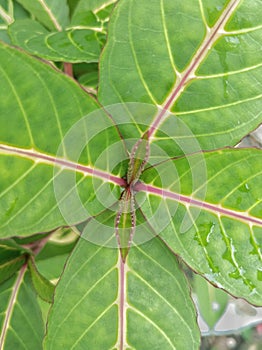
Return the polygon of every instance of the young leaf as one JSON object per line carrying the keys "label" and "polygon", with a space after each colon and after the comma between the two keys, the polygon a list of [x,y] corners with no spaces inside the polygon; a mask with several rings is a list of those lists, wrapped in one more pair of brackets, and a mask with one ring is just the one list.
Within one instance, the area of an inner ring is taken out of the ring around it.
{"label": "young leaf", "polygon": [[41,312],[37,302],[37,298],[30,281],[30,277],[28,273],[26,273],[26,265],[24,265],[17,275],[0,285],[0,348],[5,350],[22,349],[42,349],[42,341],[44,334],[44,327]]}
{"label": "young leaf", "polygon": [[[56,289],[54,304],[49,315],[47,335],[45,343],[45,349],[88,348],[98,349],[103,348],[113,348],[120,349],[125,348],[150,349],[154,347],[158,349],[198,349],[199,341],[199,333],[195,321],[196,316],[190,296],[188,286],[182,273],[178,268],[175,256],[170,253],[157,238],[141,246],[133,247],[128,254],[126,264],[124,264],[118,250],[94,245],[84,239],[80,239],[67,264],[64,274]],[[187,332],[187,337],[182,336]],[[150,333],[149,337],[144,336]]]}
{"label": "young leaf", "polygon": [[[262,121],[261,111],[262,107],[261,97],[262,69],[260,55],[256,54],[260,51],[262,7],[256,2],[249,5],[253,10],[247,10],[246,2],[238,0],[225,1],[218,9],[215,3],[207,5],[200,1],[178,1],[160,0],[149,3],[138,0],[126,0],[118,3],[111,18],[107,44],[101,58],[100,73],[99,100],[105,105],[128,102],[145,102],[161,107],[152,121],[148,132],[154,137],[150,143],[162,141],[161,147],[171,156],[178,156],[178,150],[170,148],[170,137],[177,136],[176,119],[173,114],[180,118],[190,129],[199,142],[202,149],[212,149],[236,144],[240,139],[259,125]],[[159,126],[171,132],[167,136],[156,133]],[[180,140],[188,141],[188,135],[179,133]],[[133,134],[134,137],[142,137],[139,131]],[[213,13],[211,21],[208,16]]]}
{"label": "young leaf", "polygon": [[28,262],[29,269],[31,273],[32,282],[35,289],[37,293],[43,300],[48,302],[51,303],[53,302],[53,298],[55,287],[55,285],[54,285],[42,275],[39,272],[32,257],[31,256]]}

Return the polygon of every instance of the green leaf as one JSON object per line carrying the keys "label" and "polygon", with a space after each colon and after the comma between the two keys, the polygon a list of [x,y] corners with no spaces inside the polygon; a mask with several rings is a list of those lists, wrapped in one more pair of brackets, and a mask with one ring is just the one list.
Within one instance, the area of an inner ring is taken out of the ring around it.
{"label": "green leaf", "polygon": [[25,255],[21,255],[14,258],[13,258],[1,263],[0,266],[0,284],[7,280],[22,267],[25,263],[27,259]]}
{"label": "green leaf", "polygon": [[[104,209],[104,205],[94,196],[90,196],[98,187],[100,192],[104,191],[112,191],[112,182],[124,183],[118,176],[118,168],[113,176],[109,173],[106,148],[120,140],[118,132],[110,118],[101,111],[96,116],[96,123],[90,128],[93,118],[90,112],[97,109],[97,103],[91,98],[72,80],[45,64],[17,50],[1,44],[0,50],[1,100],[5,102],[0,105],[0,167],[1,171],[0,196],[0,227],[1,237],[17,235],[29,236],[35,233],[50,231],[66,223],[74,224],[86,220],[88,216],[96,214]],[[68,131],[74,124],[75,138],[79,143],[77,149],[75,141],[72,148],[72,139],[68,136],[69,141],[65,149],[59,145]],[[68,197],[74,190],[76,182],[84,208],[79,212],[78,196],[74,201]],[[75,178],[75,168],[79,161],[83,166]],[[120,191],[119,187],[115,186],[115,196],[112,200],[118,200]],[[54,193],[53,176],[58,183],[58,191]],[[118,144],[118,155],[123,154],[123,144]],[[95,163],[100,169],[96,178],[94,167]],[[8,116],[8,130],[6,126],[6,116]],[[104,179],[113,179],[106,183]],[[81,153],[76,153],[80,146]],[[32,101],[32,91],[34,91],[34,97]],[[88,212],[84,207],[90,207]],[[88,145],[81,151],[88,141]],[[59,201],[55,196],[60,196]],[[66,211],[61,214],[61,209]],[[89,116],[81,120],[85,115]]]}
{"label": "green leaf", "polygon": [[26,266],[24,265],[17,275],[0,285],[0,330],[0,348],[5,350],[22,349],[42,349],[42,341],[44,334],[44,327],[41,312],[38,305],[35,292],[32,287],[29,275],[26,272]]}
{"label": "green leaf", "polygon": [[[228,149],[205,153],[203,158],[197,154],[160,164],[145,171],[142,178],[145,184],[140,184],[139,188],[147,192],[147,199],[141,207],[147,217],[157,205],[162,209],[161,214],[165,217],[169,217],[169,223],[165,221],[165,227],[151,219],[150,223],[173,250],[182,257],[188,265],[207,279],[235,296],[244,298],[253,304],[262,305],[261,297],[262,289],[261,273],[262,269],[261,239],[262,227],[262,208],[261,204],[262,192],[261,184],[262,178],[261,167],[262,151],[251,149],[246,149],[233,150]],[[172,177],[168,175],[174,165],[178,175]],[[165,189],[159,187],[159,179],[165,179]]]}
{"label": "green leaf", "polygon": [[[107,43],[101,59],[100,73],[99,99],[103,105],[136,101],[150,103],[160,108],[153,118],[149,131],[156,138],[150,142],[160,145],[170,156],[176,156],[181,153],[176,148],[172,150],[167,140],[177,135],[175,114],[188,126],[200,144],[202,149],[212,149],[236,144],[242,137],[262,123],[262,101],[261,97],[262,73],[261,58],[258,54],[262,35],[261,21],[262,15],[262,7],[249,1],[221,1],[217,3],[185,0],[181,1],[157,0],[149,3],[137,0],[119,1],[111,18]],[[164,130],[171,130],[167,137],[156,132],[159,127]],[[188,141],[188,134],[179,134],[182,140]],[[132,136],[141,137],[138,129]],[[252,11],[246,9],[252,7]]]}
{"label": "green leaf", "polygon": [[53,298],[55,287],[55,285],[53,284],[42,275],[40,274],[32,257],[31,257],[28,262],[29,269],[31,273],[32,282],[35,289],[37,293],[43,300],[48,302],[51,303],[53,302]]}
{"label": "green leaf", "polygon": [[80,0],[77,5],[73,13],[71,24],[74,25],[91,26],[100,28],[104,30],[104,25],[109,19],[110,14],[114,5],[118,0],[112,0],[108,1],[104,0],[89,0],[88,2],[84,0]]}
{"label": "green leaf", "polygon": [[0,284],[7,280],[8,279],[15,273],[26,263],[28,254],[30,254],[30,251],[18,245],[17,245],[15,241],[11,239],[7,240],[0,240]]}
{"label": "green leaf", "polygon": [[66,261],[68,257],[75,245],[77,241],[59,242],[54,242],[49,240],[48,242],[38,255],[36,257],[36,263],[38,271],[48,279],[53,281],[58,279],[63,271]]}
{"label": "green leaf", "polygon": [[[128,256],[126,264],[123,263],[118,250],[100,247],[92,244],[81,238],[68,262],[62,278],[57,287],[55,295],[55,302],[51,309],[48,321],[48,326],[45,349],[76,349],[89,348],[98,349],[121,348],[121,344],[128,348],[145,350],[154,348],[161,349],[197,349],[199,344],[199,333],[195,321],[196,316],[190,296],[188,286],[182,273],[178,268],[175,256],[170,253],[158,239],[137,247],[132,247]],[[144,335],[150,333],[150,338]],[[182,336],[186,331],[187,337]]]}
{"label": "green leaf", "polygon": [[4,0],[0,2],[0,40],[1,40],[9,44],[11,43],[10,38],[7,31],[8,27],[14,20],[28,18],[29,14],[20,4],[15,1],[9,0]]}
{"label": "green leaf", "polygon": [[36,1],[26,0],[16,0],[38,20],[50,30],[54,30],[54,29],[59,31],[63,28],[68,24],[69,20],[68,16],[69,12],[68,6],[66,0],[61,0],[58,2],[55,0],[40,0]]}
{"label": "green leaf", "polygon": [[216,324],[224,313],[226,309],[228,301],[228,296],[225,292],[220,289],[216,288],[209,283],[199,275],[195,274],[194,277],[194,290],[196,294],[197,298],[197,304],[199,308],[200,313],[204,320],[207,324],[210,329],[214,329]]}
{"label": "green leaf", "polygon": [[72,27],[66,31],[54,32],[49,32],[39,23],[30,19],[16,21],[10,25],[8,31],[13,43],[14,44],[37,56],[50,60],[76,63],[77,62],[97,62],[101,51],[100,44],[97,38],[97,34],[95,31],[87,29],[80,29]]}

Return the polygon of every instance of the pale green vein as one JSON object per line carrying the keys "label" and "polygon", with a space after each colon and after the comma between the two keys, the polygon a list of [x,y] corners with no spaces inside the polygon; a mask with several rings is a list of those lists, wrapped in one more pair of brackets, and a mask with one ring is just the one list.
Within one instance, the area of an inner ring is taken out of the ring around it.
{"label": "pale green vein", "polygon": [[164,5],[163,0],[161,0],[160,3],[161,13],[161,17],[163,29],[164,34],[167,48],[170,61],[174,71],[176,75],[178,75],[178,71],[176,67],[172,53],[171,45],[170,42],[167,28],[166,23]]}
{"label": "pale green vein", "polygon": [[225,30],[226,34],[233,35],[243,34],[256,31],[262,29],[262,25],[259,25],[259,26],[247,28],[238,30],[234,30],[228,31]]}
{"label": "pale green vein", "polygon": [[[52,52],[57,55],[58,55],[58,52],[51,46],[50,45],[48,41],[48,39],[56,34],[56,32],[52,32],[52,33],[46,35],[44,34],[40,36],[37,37],[39,38],[43,38],[44,40],[44,42],[47,48]],[[29,44],[30,42],[30,41],[34,39],[35,38],[33,38],[29,40]]]}
{"label": "pale green vein", "polygon": [[62,144],[63,152],[63,156],[67,157],[66,156],[66,152],[64,147],[64,143],[62,143],[64,134],[63,133],[61,124],[56,104],[53,96],[51,93],[49,88],[42,77],[41,76],[35,69],[34,71],[35,73],[45,90],[49,98],[52,108],[54,112],[55,118],[57,125],[61,142]]}
{"label": "pale green vein", "polygon": [[209,26],[208,26],[204,11],[204,9],[202,1],[203,0],[199,0],[199,5],[202,19],[204,24],[206,28],[209,28]]}
{"label": "pale green vein", "polygon": [[[232,195],[238,190],[239,190],[240,187],[246,184],[247,184],[247,182],[251,180],[256,178],[257,177],[262,174],[262,170],[261,172],[258,172],[249,176],[250,177],[246,177],[243,181],[233,188],[231,190],[223,199],[224,200],[220,203],[222,203]],[[252,209],[249,208],[247,212],[248,212]],[[246,162],[246,166],[249,166],[248,162],[247,164]]]}
{"label": "pale green vein", "polygon": [[[57,199],[56,197],[56,203],[44,214],[46,215],[41,216],[40,220],[39,220],[33,224],[37,225],[35,224],[39,225],[42,222],[55,210],[60,207],[60,205],[65,199],[71,193],[76,190],[73,187],[71,190],[66,193],[63,197],[58,200]],[[79,186],[85,179],[84,175],[76,184],[76,186]],[[59,174],[64,170],[61,170],[60,172],[56,174],[57,175],[50,180],[53,181],[54,181],[55,177],[60,175]]]}
{"label": "pale green vein", "polygon": [[190,335],[191,333],[191,338],[194,339],[192,333],[192,331],[185,319],[184,319],[178,311],[163,295],[157,290],[147,281],[134,270],[129,267],[131,273],[135,276],[141,281],[156,295],[167,304],[170,308],[178,317],[185,326],[187,328],[188,328]]}
{"label": "pale green vein", "polygon": [[30,204],[34,202],[35,199],[39,197],[40,194],[44,192],[47,187],[53,182],[53,178],[51,178],[33,197],[22,207],[12,216],[10,218],[8,221],[6,221],[4,225],[0,226],[0,228],[3,228],[9,225],[10,223],[11,222],[29,206],[30,206]]}
{"label": "pale green vein", "polygon": [[8,187],[3,191],[1,192],[0,197],[1,198],[8,192],[11,190],[23,180],[36,168],[37,164],[35,162],[22,176],[18,178]]}
{"label": "pale green vein", "polygon": [[[229,133],[230,133],[239,129],[241,129],[245,127],[245,126],[249,124],[251,119],[250,118],[244,123],[242,123],[230,129],[229,128],[225,131],[225,130],[209,133],[205,133],[199,134],[195,133],[194,136],[197,137],[207,137],[218,135],[225,135],[225,133]],[[192,136],[190,134],[189,136],[185,135],[186,136],[176,136],[176,139],[183,139],[192,138]],[[154,137],[154,140],[163,140],[170,139],[170,137]],[[258,115],[256,115],[252,121],[258,119],[260,122],[260,115],[262,114],[262,110]],[[191,114],[191,111],[190,113],[187,114]]]}
{"label": "pale green vein", "polygon": [[21,100],[18,93],[17,92],[15,87],[9,77],[1,67],[0,68],[0,69],[2,73],[8,82],[13,93],[17,102],[23,117],[26,127],[31,145],[32,147],[35,145],[30,126],[26,113]]}
{"label": "pale green vein", "polygon": [[[226,166],[225,166],[219,170],[212,176],[209,177],[207,181],[200,186],[193,192],[192,191],[192,196],[205,187],[214,180],[223,176],[223,172],[225,172],[229,169],[236,166],[243,161],[243,158],[240,159],[233,162],[232,162]],[[250,153],[244,160],[252,159],[253,157],[252,153],[251,155]],[[192,170],[190,169],[186,172],[190,172]],[[183,173],[182,178],[184,175]],[[195,198],[197,198],[196,196]],[[222,199],[224,199],[223,197]],[[172,185],[173,187],[173,184]]]}
{"label": "pale green vein", "polygon": [[149,255],[137,245],[136,248],[138,250],[149,260],[150,260],[162,270],[171,277],[174,281],[179,290],[180,290],[181,294],[184,294],[184,289],[183,289],[178,281],[172,273],[165,268],[157,261],[152,258],[153,257]]}
{"label": "pale green vein", "polygon": [[0,6],[0,15],[7,24],[9,25],[13,22],[13,18],[5,11],[1,5]]}
{"label": "pale green vein", "polygon": [[20,312],[23,316],[25,320],[25,321],[23,321],[23,325],[25,326],[25,322],[26,320],[26,322],[28,326],[26,327],[27,331],[31,332],[29,333],[36,336],[35,337],[39,339],[39,335],[37,333],[35,329],[35,325],[33,325],[30,321],[30,315],[28,315],[24,312],[24,308],[22,304],[21,306],[19,300],[17,303],[17,307],[18,307]]}
{"label": "pale green vein", "polygon": [[[12,331],[14,337],[16,337],[16,338],[20,344],[21,345],[22,345],[25,350],[28,350],[28,346],[24,343],[22,339],[15,331],[11,326],[9,329],[9,331]],[[21,349],[19,348],[19,350],[23,350]]]}
{"label": "pale green vein", "polygon": [[103,317],[112,307],[113,306],[115,305],[115,301],[114,303],[110,304],[92,323],[78,339],[73,345],[71,348],[73,350],[75,347],[76,349],[77,344],[83,339],[92,327],[98,322],[99,322],[99,320],[103,318]]}
{"label": "pale green vein", "polygon": [[248,212],[250,212],[252,210],[262,202],[262,199],[260,199],[251,206],[249,208]]}
{"label": "pale green vein", "polygon": [[54,335],[55,338],[55,335],[62,326],[74,311],[82,302],[99,284],[105,278],[117,267],[115,266],[113,266],[102,276],[84,293],[79,300],[74,306],[68,313],[61,323],[58,326],[57,324],[56,332]]}
{"label": "pale green vein", "polygon": [[132,26],[131,20],[132,6],[131,8],[132,3],[130,0],[130,6],[128,18],[128,29],[129,39],[130,46],[137,71],[140,79],[151,100],[153,101],[156,106],[157,104],[157,103],[150,90],[144,78],[141,70],[139,64],[138,59],[136,53],[136,49],[135,51],[132,35],[131,25]]}
{"label": "pale green vein", "polygon": [[223,77],[227,77],[233,75],[235,75],[251,71],[256,69],[262,67],[262,63],[260,64],[256,64],[258,65],[251,66],[237,70],[233,71],[229,71],[224,73],[213,74],[207,75],[198,75],[196,74],[195,78],[196,80],[201,79],[201,80],[208,79]]}
{"label": "pale green vein", "polygon": [[48,15],[55,27],[59,32],[60,30],[61,32],[62,28],[55,17],[51,10],[47,5],[44,0],[37,0],[41,5]]}
{"label": "pale green vein", "polygon": [[118,1],[116,0],[110,0],[104,3],[100,6],[94,9],[93,12],[95,14],[100,11],[109,6],[112,4],[116,3]]}
{"label": "pale green vein", "polygon": [[171,347],[172,349],[176,350],[176,348],[169,337],[166,334],[163,329],[160,328],[154,321],[149,318],[144,314],[142,312],[135,308],[130,306],[129,308],[135,313],[136,313],[144,319],[154,327],[163,337],[168,343]]}
{"label": "pale green vein", "polygon": [[[74,41],[72,37],[73,31],[67,31],[66,33],[69,40],[75,48],[77,48],[79,51],[84,52],[85,52],[80,45],[79,45]],[[89,54],[90,56],[90,53]]]}
{"label": "pale green vein", "polygon": [[182,112],[175,112],[175,113],[177,116],[191,114],[195,114],[203,112],[217,110],[227,108],[234,106],[239,105],[256,100],[258,100],[262,98],[262,94],[249,98],[245,99],[236,101],[231,103],[218,106],[215,106],[201,109],[193,110]]}
{"label": "pale green vein", "polygon": [[[91,262],[93,258],[95,258],[98,253],[103,249],[106,249],[102,246],[97,246],[97,250],[90,256],[86,259],[85,263],[80,266],[71,277],[67,280],[67,284],[64,287],[59,300],[56,300],[56,306],[58,306],[62,301],[63,297],[66,292],[67,288],[71,283],[75,277],[79,274],[81,270],[85,268],[85,266]],[[105,245],[106,247],[106,243],[109,242],[111,240],[111,236],[110,239],[106,242],[105,241]],[[80,237],[80,239],[85,239],[81,237]],[[78,243],[79,245],[79,242]]]}

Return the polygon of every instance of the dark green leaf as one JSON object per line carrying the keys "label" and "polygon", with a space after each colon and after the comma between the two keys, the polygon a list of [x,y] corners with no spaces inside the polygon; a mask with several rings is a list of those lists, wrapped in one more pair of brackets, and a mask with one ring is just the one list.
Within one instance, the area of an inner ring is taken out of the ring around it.
{"label": "dark green leaf", "polygon": [[44,326],[40,309],[38,304],[36,295],[32,286],[29,274],[26,271],[26,266],[24,265],[17,275],[0,285],[0,348],[5,350],[24,349],[33,349],[42,350],[42,341],[44,334]]}
{"label": "dark green leaf", "polygon": [[28,262],[29,269],[31,273],[32,282],[35,289],[37,293],[43,300],[48,302],[51,303],[53,302],[53,297],[55,288],[54,284],[53,284],[42,275],[39,272],[32,257],[31,256]]}

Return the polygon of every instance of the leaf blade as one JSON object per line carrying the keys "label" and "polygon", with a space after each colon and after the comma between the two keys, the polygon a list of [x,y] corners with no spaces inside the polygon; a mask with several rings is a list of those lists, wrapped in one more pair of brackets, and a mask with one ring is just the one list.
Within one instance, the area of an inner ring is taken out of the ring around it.
{"label": "leaf blade", "polygon": [[[228,2],[227,7],[223,5],[216,23],[213,27],[209,29],[204,13],[205,5],[200,6],[201,2],[196,2],[192,5],[190,1],[183,2],[155,1],[152,9],[148,10],[146,4],[132,0],[118,4],[111,20],[108,40],[101,61],[100,87],[98,97],[105,105],[119,102],[124,103],[135,101],[148,103],[162,107],[162,111],[157,114],[149,130],[149,134],[154,134],[161,123],[170,123],[166,128],[175,127],[172,117],[165,114],[167,110],[180,114],[183,121],[191,130],[198,140],[202,149],[213,149],[228,145],[235,145],[248,131],[252,131],[261,121],[261,61],[253,53],[258,51],[254,49],[249,50],[247,43],[251,38],[242,41],[237,39],[235,31],[226,31],[227,25],[240,15],[245,4],[235,1]],[[243,71],[241,72],[235,68],[235,50],[241,50]],[[210,59],[210,63],[204,58],[211,57],[213,53],[217,60],[217,65],[222,68],[222,76],[215,76],[216,68],[214,59]],[[217,58],[220,54],[230,58],[226,67]],[[261,29],[256,26],[253,31],[258,34],[254,42],[259,42],[261,38]],[[226,42],[218,49],[217,41],[220,37]],[[209,76],[204,76],[200,71],[207,68]],[[177,153],[168,151],[170,156],[177,156]],[[245,82],[245,87],[241,86],[242,76]],[[149,10],[152,16],[144,15]],[[254,56],[259,62],[254,64]],[[246,87],[250,85],[250,95]],[[123,18],[129,18],[129,23]],[[238,41],[234,44],[235,36]],[[165,150],[169,147],[163,146]]]}
{"label": "leaf blade", "polygon": [[[159,191],[158,196],[163,196],[167,214],[170,218],[170,224],[160,230],[161,236],[172,249],[184,259],[189,266],[213,283],[226,290],[233,295],[246,298],[251,303],[261,305],[260,291],[262,286],[259,274],[262,267],[260,234],[262,225],[261,210],[261,190],[259,184],[261,180],[261,169],[260,165],[261,151],[257,150],[228,150],[205,153],[205,164],[207,171],[207,177],[196,184],[190,183],[190,176],[194,177],[194,171],[187,162],[191,157],[198,159],[196,155],[174,161],[180,175],[180,192],[173,197],[168,195],[164,190]],[[169,169],[166,164],[162,166],[162,172],[158,167],[159,174],[153,176],[153,180],[162,175]],[[173,185],[167,187],[177,189],[176,180],[172,179]],[[175,208],[171,206],[173,201],[179,203]],[[196,197],[203,199],[195,201]]]}

